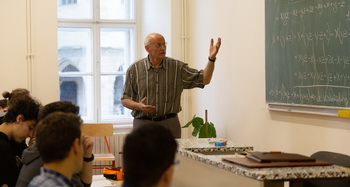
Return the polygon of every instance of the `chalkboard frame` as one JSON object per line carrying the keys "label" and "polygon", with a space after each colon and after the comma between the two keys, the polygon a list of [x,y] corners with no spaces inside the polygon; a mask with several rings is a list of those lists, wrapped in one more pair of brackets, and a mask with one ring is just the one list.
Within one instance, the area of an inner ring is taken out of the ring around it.
{"label": "chalkboard frame", "polygon": [[[272,66],[268,66],[271,59],[269,56],[271,53],[271,46],[269,46],[268,42],[271,42],[270,30],[268,29],[272,25],[268,22],[272,16],[270,15],[272,11],[268,8],[268,3],[274,3],[283,1],[290,3],[305,3],[305,0],[265,0],[265,21],[266,31],[265,29],[266,35],[265,42],[266,42],[265,46],[266,50],[266,100],[271,110],[285,111],[294,112],[298,112],[314,114],[328,115],[333,116],[337,116],[337,110],[350,110],[350,98],[349,103],[344,106],[338,106],[334,104],[325,103],[321,104],[310,102],[311,103],[293,102],[288,102],[271,99],[272,98],[268,96],[269,92],[273,93],[269,87],[269,84],[274,84],[268,76],[275,76],[270,74],[269,69]],[[350,19],[350,0],[339,0],[335,1],[326,0],[322,1],[318,1],[316,2],[326,3],[321,5],[325,7],[324,9],[328,8],[332,6],[346,6],[346,11],[349,11],[349,21]],[[345,27],[350,30],[350,20],[349,23],[349,27]],[[350,47],[350,38],[348,40],[349,45]],[[345,97],[350,97],[348,93]],[[281,17],[287,15],[281,14]],[[276,40],[277,36],[273,39]],[[329,4],[333,2],[335,4]],[[299,11],[300,15],[302,11]],[[279,76],[285,76],[284,74]],[[311,1],[309,0],[306,4]],[[291,12],[286,11],[290,14]],[[276,71],[275,69],[271,72]],[[315,5],[313,8],[317,7]],[[310,10],[305,10],[306,12]],[[288,39],[287,37],[283,39]],[[280,7],[275,8],[279,9]],[[281,39],[282,37],[278,38]]]}

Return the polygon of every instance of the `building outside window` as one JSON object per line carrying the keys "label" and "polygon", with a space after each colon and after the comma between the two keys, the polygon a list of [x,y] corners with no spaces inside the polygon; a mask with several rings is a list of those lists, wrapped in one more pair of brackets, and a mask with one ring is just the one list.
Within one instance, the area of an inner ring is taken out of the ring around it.
{"label": "building outside window", "polygon": [[135,59],[135,21],[134,0],[58,0],[58,54],[60,90],[60,100],[72,102],[80,107],[80,114],[85,122],[112,122],[114,123],[127,121],[131,119],[130,110],[122,106],[120,98],[122,94],[126,71],[129,66]]}

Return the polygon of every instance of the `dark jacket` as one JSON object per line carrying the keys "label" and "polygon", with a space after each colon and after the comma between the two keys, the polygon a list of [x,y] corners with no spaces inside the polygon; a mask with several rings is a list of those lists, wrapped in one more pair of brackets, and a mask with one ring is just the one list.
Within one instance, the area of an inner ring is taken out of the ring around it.
{"label": "dark jacket", "polygon": [[0,132],[0,186],[2,186],[6,184],[10,187],[11,187],[15,186],[19,171],[19,163],[20,165],[19,159],[16,159],[16,155],[15,152],[7,135],[2,132]]}

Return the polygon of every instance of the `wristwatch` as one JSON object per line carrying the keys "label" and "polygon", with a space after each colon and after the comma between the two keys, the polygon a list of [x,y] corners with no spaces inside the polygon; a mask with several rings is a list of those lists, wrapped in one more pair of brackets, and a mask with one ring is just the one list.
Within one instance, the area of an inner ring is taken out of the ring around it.
{"label": "wristwatch", "polygon": [[209,55],[208,59],[209,61],[214,63],[216,60],[216,58],[212,59],[211,59]]}
{"label": "wristwatch", "polygon": [[91,154],[93,155],[89,158],[83,157],[84,162],[90,162],[94,160],[94,154]]}

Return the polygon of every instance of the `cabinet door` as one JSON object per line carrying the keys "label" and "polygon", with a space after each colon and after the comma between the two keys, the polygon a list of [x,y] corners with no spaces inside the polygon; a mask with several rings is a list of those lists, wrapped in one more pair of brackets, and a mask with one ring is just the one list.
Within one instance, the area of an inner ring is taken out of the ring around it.
{"label": "cabinet door", "polygon": [[28,76],[28,65],[26,57],[27,53],[27,37],[26,6],[26,0],[0,0],[0,18],[1,22],[0,35],[0,67],[1,71],[0,76],[0,92],[5,91],[5,90],[10,91],[15,88],[19,87],[28,88],[28,81],[27,83]]}

